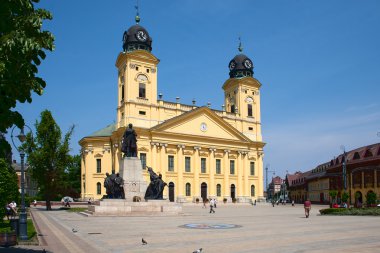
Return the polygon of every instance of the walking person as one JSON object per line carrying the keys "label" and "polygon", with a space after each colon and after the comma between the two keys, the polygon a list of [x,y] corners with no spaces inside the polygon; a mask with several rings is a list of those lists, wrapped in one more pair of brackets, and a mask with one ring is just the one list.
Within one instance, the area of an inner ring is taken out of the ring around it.
{"label": "walking person", "polygon": [[214,199],[211,199],[210,202],[210,213],[215,213],[214,206],[215,202]]}
{"label": "walking person", "polygon": [[217,202],[217,200],[216,199],[212,199],[214,200],[214,208],[218,207],[216,206]]}
{"label": "walking person", "polygon": [[307,199],[304,203],[305,214],[306,218],[308,218],[310,213],[311,207],[311,203],[309,199]]}

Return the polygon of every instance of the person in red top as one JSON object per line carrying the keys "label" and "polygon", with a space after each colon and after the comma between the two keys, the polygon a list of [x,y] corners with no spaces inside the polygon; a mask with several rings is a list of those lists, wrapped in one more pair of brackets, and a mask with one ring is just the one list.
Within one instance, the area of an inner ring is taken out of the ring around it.
{"label": "person in red top", "polygon": [[311,203],[309,199],[307,199],[304,203],[305,215],[307,219],[309,216],[310,211],[311,207]]}

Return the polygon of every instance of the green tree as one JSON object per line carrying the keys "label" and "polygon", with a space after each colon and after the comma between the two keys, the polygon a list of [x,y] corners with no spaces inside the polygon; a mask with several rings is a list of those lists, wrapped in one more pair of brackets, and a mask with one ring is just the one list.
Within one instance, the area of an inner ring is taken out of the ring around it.
{"label": "green tree", "polygon": [[51,205],[50,201],[54,199],[58,194],[64,191],[66,185],[65,181],[66,177],[65,170],[69,165],[71,161],[69,142],[75,126],[72,126],[62,139],[61,131],[60,128],[55,121],[50,111],[46,110],[41,113],[41,121],[35,123],[36,131],[36,136],[32,139],[30,134],[27,135],[27,139],[23,148],[28,155],[28,161],[32,176],[36,181],[40,189],[40,193],[45,197],[47,210],[51,210]]}
{"label": "green tree", "polygon": [[330,192],[329,190],[329,195],[331,198],[331,202],[332,204],[336,203],[336,197],[338,193],[339,192],[335,190],[331,190]]}
{"label": "green tree", "polygon": [[[0,102],[0,133],[5,133],[8,128],[15,124],[20,128],[24,126],[24,121],[20,113],[12,109],[16,107],[16,103],[32,102],[32,92],[41,95],[46,85],[45,81],[41,77],[35,76],[38,72],[38,67],[46,56],[45,50],[53,51],[54,47],[54,37],[50,32],[42,30],[43,21],[52,19],[51,13],[43,9],[35,9],[34,4],[39,2],[39,0],[2,0],[0,6]],[[3,140],[0,139],[0,148],[4,148]],[[4,151],[0,149],[0,156]]]}
{"label": "green tree", "polygon": [[76,198],[80,197],[81,185],[81,156],[79,155],[73,155],[75,156],[71,156],[70,162],[65,170],[65,190],[63,195],[68,196],[70,196]]}
{"label": "green tree", "polygon": [[376,204],[377,196],[377,194],[371,191],[367,193],[366,197],[367,207],[369,207],[375,204]]}
{"label": "green tree", "polygon": [[349,194],[347,192],[343,192],[341,197],[342,201],[343,202],[347,202],[349,198]]}
{"label": "green tree", "polygon": [[0,159],[0,214],[0,222],[2,222],[5,215],[6,210],[5,208],[6,204],[7,204],[13,200],[17,201],[19,198],[18,184],[17,180],[17,176],[14,170],[4,159]]}

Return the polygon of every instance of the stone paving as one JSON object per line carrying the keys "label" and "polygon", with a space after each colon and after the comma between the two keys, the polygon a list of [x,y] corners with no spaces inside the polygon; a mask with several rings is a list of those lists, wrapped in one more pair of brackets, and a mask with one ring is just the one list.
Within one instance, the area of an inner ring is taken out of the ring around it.
{"label": "stone paving", "polygon": [[[64,211],[54,211],[50,212],[34,209],[34,216],[39,225],[43,247],[52,252],[88,252],[92,253],[101,252],[192,252],[199,248],[203,248],[203,253],[222,252],[380,252],[380,217],[366,216],[320,216],[318,210],[326,206],[312,206],[310,218],[306,219],[301,205],[272,206],[268,205],[246,206],[219,204],[215,214],[211,214],[200,205],[185,205],[183,209],[184,214],[179,216],[161,217],[86,217],[76,213],[71,213]],[[186,228],[182,225],[195,223],[202,227],[208,224],[217,228]],[[219,224],[225,224],[238,225],[234,228],[220,228]],[[148,245],[142,245],[141,241],[142,237],[147,241]],[[72,232],[73,227],[76,232]]]}

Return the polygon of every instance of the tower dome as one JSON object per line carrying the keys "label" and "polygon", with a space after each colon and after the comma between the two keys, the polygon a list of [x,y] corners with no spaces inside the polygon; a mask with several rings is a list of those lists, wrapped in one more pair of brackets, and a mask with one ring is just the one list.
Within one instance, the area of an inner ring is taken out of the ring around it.
{"label": "tower dome", "polygon": [[253,65],[252,60],[242,53],[243,49],[240,42],[238,50],[239,50],[240,54],[236,55],[229,63],[229,67],[230,73],[229,71],[230,78],[240,78],[248,76],[252,77],[254,72],[253,71],[254,66]]}
{"label": "tower dome", "polygon": [[152,39],[149,35],[149,34],[145,28],[139,25],[140,18],[137,13],[135,18],[136,24],[131,27],[126,31],[124,32],[123,37],[123,50],[124,52],[128,52],[136,50],[145,50],[151,52],[152,48]]}

